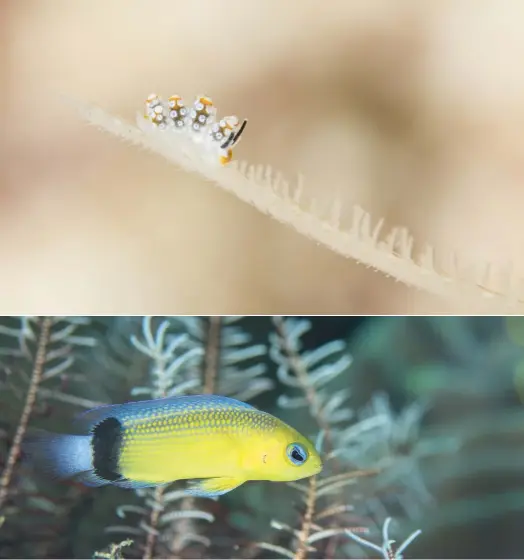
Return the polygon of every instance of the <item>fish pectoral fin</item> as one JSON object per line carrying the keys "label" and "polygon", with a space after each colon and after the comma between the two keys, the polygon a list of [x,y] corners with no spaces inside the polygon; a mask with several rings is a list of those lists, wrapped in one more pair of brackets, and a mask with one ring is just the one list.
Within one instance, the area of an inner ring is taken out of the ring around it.
{"label": "fish pectoral fin", "polygon": [[187,489],[187,493],[194,496],[207,497],[213,497],[222,495],[230,491],[247,481],[242,479],[223,477],[218,478],[211,478],[202,480],[194,483]]}

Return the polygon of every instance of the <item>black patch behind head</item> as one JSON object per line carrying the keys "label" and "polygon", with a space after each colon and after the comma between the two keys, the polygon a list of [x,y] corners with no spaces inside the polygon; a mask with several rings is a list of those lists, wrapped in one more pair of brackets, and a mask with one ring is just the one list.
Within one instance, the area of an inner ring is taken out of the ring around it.
{"label": "black patch behind head", "polygon": [[93,452],[93,466],[95,474],[100,477],[109,481],[113,481],[123,479],[122,475],[118,472],[118,464],[123,434],[123,430],[121,422],[114,417],[110,417],[105,419],[94,427],[93,432],[92,446]]}

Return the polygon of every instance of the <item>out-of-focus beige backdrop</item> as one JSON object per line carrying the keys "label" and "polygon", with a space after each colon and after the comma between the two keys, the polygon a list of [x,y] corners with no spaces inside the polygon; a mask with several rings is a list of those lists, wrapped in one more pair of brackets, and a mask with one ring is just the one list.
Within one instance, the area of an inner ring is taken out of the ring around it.
{"label": "out-of-focus beige backdrop", "polygon": [[221,112],[250,118],[245,137],[234,155],[254,163],[268,163],[286,173],[304,173],[310,191],[341,197],[348,204],[358,203],[390,226],[408,226],[418,242],[464,253],[472,261],[510,262],[523,273],[524,143],[524,3],[519,0],[494,2],[481,0],[397,1],[303,0],[193,0],[189,2],[137,0],[2,0],[0,8],[2,60],[0,235],[0,308],[2,312],[96,313],[404,313],[452,311],[445,303],[410,289],[312,243],[199,178],[86,125],[58,99],[59,93],[90,102],[132,121],[149,93],[209,94]]}

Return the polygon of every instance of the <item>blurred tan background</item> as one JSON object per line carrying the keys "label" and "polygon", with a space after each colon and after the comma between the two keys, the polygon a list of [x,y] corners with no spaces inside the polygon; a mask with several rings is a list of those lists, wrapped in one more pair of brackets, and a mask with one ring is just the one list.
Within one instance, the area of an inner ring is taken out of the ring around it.
{"label": "blurred tan background", "polygon": [[292,314],[453,312],[448,304],[406,287],[312,243],[199,178],[86,125],[58,97],[61,93],[102,107],[133,122],[147,94],[211,95],[220,113],[249,118],[248,129],[234,156],[255,163],[268,163],[287,174],[304,173],[310,191],[363,206],[376,219],[384,216],[387,226],[408,226],[421,246],[427,241],[443,251],[456,250],[473,262],[511,263],[524,276],[523,240],[524,172],[524,2],[518,1],[450,0],[446,1],[254,0],[194,0],[190,2],[131,0],[1,0],[3,102],[0,107],[2,172],[0,199],[0,308],[3,313],[277,313]]}

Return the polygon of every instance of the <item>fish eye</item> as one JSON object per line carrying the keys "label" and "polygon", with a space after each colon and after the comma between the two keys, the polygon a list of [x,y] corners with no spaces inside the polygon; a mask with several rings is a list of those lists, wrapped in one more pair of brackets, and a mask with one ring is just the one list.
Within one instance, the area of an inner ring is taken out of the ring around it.
{"label": "fish eye", "polygon": [[293,443],[288,446],[286,451],[289,458],[293,464],[297,465],[301,465],[308,459],[308,454],[305,448],[301,444],[297,443]]}

